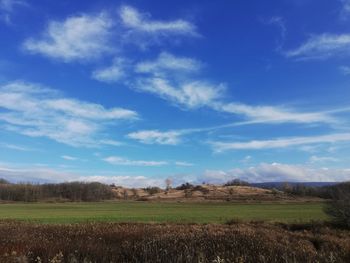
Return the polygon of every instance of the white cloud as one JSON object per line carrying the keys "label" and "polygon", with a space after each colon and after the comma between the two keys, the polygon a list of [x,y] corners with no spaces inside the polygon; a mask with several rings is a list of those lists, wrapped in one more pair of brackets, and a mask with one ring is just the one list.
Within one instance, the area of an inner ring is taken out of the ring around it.
{"label": "white cloud", "polygon": [[241,160],[240,161],[241,163],[246,164],[251,162],[253,158],[251,157],[253,156],[248,155],[246,156]]}
{"label": "white cloud", "polygon": [[113,24],[107,14],[102,13],[95,16],[83,14],[78,16],[72,16],[63,21],[50,21],[46,30],[40,38],[31,38],[26,40],[23,45],[24,49],[31,53],[43,55],[53,59],[62,60],[66,62],[70,62],[76,60],[80,60],[84,61],[98,58],[104,54],[112,51],[111,45],[109,45],[110,32]]}
{"label": "white cloud", "polygon": [[180,161],[176,161],[175,164],[176,166],[189,167],[194,166],[194,164],[192,163]]}
{"label": "white cloud", "polygon": [[216,103],[213,107],[220,111],[231,113],[244,116],[250,121],[258,123],[260,122],[265,123],[284,123],[288,122],[301,123],[315,123],[319,122],[326,123],[335,123],[336,121],[332,116],[325,112],[298,112],[294,110],[276,106],[252,106],[244,104],[238,103]]}
{"label": "white cloud", "polygon": [[100,140],[99,143],[105,145],[115,146],[119,146],[123,145],[123,143],[119,141],[113,140],[107,139],[109,140]]}
{"label": "white cloud", "polygon": [[350,34],[323,34],[319,35],[315,35],[311,36],[308,40],[299,47],[293,50],[286,51],[286,56],[291,58],[306,59],[323,59],[333,57],[342,57],[350,55]]}
{"label": "white cloud", "polygon": [[137,89],[143,91],[147,92],[152,93],[175,104],[183,106],[187,108],[196,108],[209,105],[221,97],[222,97],[222,93],[225,88],[224,84],[215,85],[202,81],[185,82],[184,84],[173,85],[163,78],[155,78],[150,78],[139,81],[137,85]]}
{"label": "white cloud", "polygon": [[0,178],[4,178],[12,182],[23,182],[56,183],[77,181],[90,182],[99,182],[109,184],[115,183],[114,184],[126,187],[140,187],[155,186],[164,187],[164,179],[159,178],[155,178],[135,175],[136,176],[124,175],[90,175],[90,176],[47,168],[31,168],[33,167],[19,169],[1,165],[0,168]]}
{"label": "white cloud", "polygon": [[195,72],[200,70],[202,66],[202,63],[192,58],[182,57],[175,56],[167,52],[162,52],[155,61],[147,61],[139,62],[136,66],[136,72],[141,73],[151,73],[156,76],[160,76],[164,75],[164,71],[181,72]]}
{"label": "white cloud", "polygon": [[179,137],[184,133],[181,131],[167,131],[163,132],[158,130],[142,130],[144,131],[139,131],[131,133],[127,135],[129,138],[134,139],[146,144],[155,144],[172,145],[176,145],[180,143],[181,142],[181,138]]}
{"label": "white cloud", "polygon": [[80,180],[87,181],[95,181],[104,183],[109,184],[114,184],[118,186],[120,186],[132,188],[138,188],[153,187],[155,186],[160,187],[164,187],[165,185],[164,179],[159,178],[155,178],[143,176],[128,176],[130,175],[124,176],[102,176],[96,175],[98,176],[80,177]]}
{"label": "white cloud", "polygon": [[102,159],[105,161],[109,163],[114,165],[133,166],[149,166],[151,167],[156,166],[163,166],[168,164],[167,162],[163,161],[154,161],[136,160],[132,160],[117,156],[112,156]]}
{"label": "white cloud", "polygon": [[207,170],[197,181],[203,181],[210,183],[224,183],[230,180],[238,178],[244,180],[255,183],[262,182],[281,182],[285,181],[296,182],[319,182],[350,181],[350,169],[341,169],[319,168],[314,168],[303,165],[294,165],[274,163],[271,164],[263,163],[257,166],[244,169],[233,169],[229,171],[213,170]]}
{"label": "white cloud", "polygon": [[256,140],[245,142],[212,142],[211,144],[215,151],[220,152],[230,150],[254,150],[269,149],[284,148],[289,147],[300,146],[312,144],[334,143],[341,142],[350,142],[350,133],[340,133],[338,134],[333,134],[308,137],[297,137],[285,138],[266,140]]}
{"label": "white cloud", "polygon": [[340,161],[337,158],[324,156],[322,157],[314,155],[310,157],[310,161],[311,163],[324,162],[335,162]]}
{"label": "white cloud", "polygon": [[342,5],[342,7],[340,13],[340,18],[344,20],[345,20],[349,17],[350,13],[350,1],[348,0],[340,0],[340,1]]}
{"label": "white cloud", "polygon": [[225,85],[221,84],[216,85],[202,80],[191,80],[187,73],[192,73],[200,70],[201,66],[200,62],[191,58],[174,56],[173,54],[163,52],[154,61],[144,61],[137,64],[134,71],[144,74],[136,76],[135,83],[131,85],[135,90],[151,93],[175,104],[187,108],[196,108],[209,105],[220,98],[221,98],[225,89]]}
{"label": "white cloud", "polygon": [[72,161],[78,160],[78,158],[76,157],[71,156],[67,155],[64,155],[60,157],[65,160]]}
{"label": "white cloud", "polygon": [[0,142],[0,146],[1,148],[5,148],[13,150],[22,151],[24,152],[35,151],[35,149],[30,148],[18,145],[13,144],[3,143]]}
{"label": "white cloud", "polygon": [[115,59],[112,65],[108,67],[95,70],[92,74],[92,78],[102,82],[111,83],[115,83],[120,81],[126,77],[127,75],[127,70],[126,70],[129,66],[129,62],[128,62],[124,59]]}
{"label": "white cloud", "polygon": [[115,124],[118,120],[132,120],[138,117],[137,112],[121,108],[116,108],[106,109],[101,105],[62,97],[57,91],[35,84],[20,82],[13,82],[0,87],[0,108],[4,110],[0,114],[0,120],[6,129],[18,133],[33,137],[46,137],[59,142],[75,146],[90,146],[100,144],[98,139],[100,131],[104,129],[107,125]]}
{"label": "white cloud", "polygon": [[0,20],[2,20],[7,24],[11,24],[11,16],[15,11],[18,7],[23,7],[28,6],[27,2],[23,0],[0,0]]}
{"label": "white cloud", "polygon": [[24,1],[16,0],[0,0],[0,10],[9,11],[7,12],[12,12],[14,9],[16,5],[22,5],[26,3]]}
{"label": "white cloud", "polygon": [[244,124],[265,123],[324,123],[333,124],[338,121],[328,112],[299,112],[295,110],[280,106],[252,106],[237,102],[229,103],[223,101],[224,93],[226,88],[224,84],[212,84],[206,81],[200,80],[192,80],[189,74],[200,71],[202,63],[194,59],[185,57],[180,57],[167,53],[162,52],[154,61],[145,61],[141,62],[136,65],[136,72],[143,73],[149,76],[143,77],[137,77],[137,80],[133,87],[140,91],[152,93],[179,106],[191,109],[202,107],[208,107],[217,111],[235,114],[243,117],[248,121]]}
{"label": "white cloud", "polygon": [[346,75],[350,75],[350,67],[348,66],[340,66],[339,69],[340,70],[342,74],[348,76]]}
{"label": "white cloud", "polygon": [[187,21],[180,19],[172,21],[165,21],[153,20],[149,14],[145,13],[141,13],[136,9],[130,6],[123,6],[120,10],[120,14],[123,24],[127,27],[137,31],[145,32],[151,34],[177,34],[189,36],[195,36],[199,34],[196,31],[196,27],[191,23]]}
{"label": "white cloud", "polygon": [[264,22],[269,25],[274,25],[279,28],[280,32],[280,38],[277,42],[277,51],[279,51],[281,50],[286,38],[287,33],[287,29],[285,23],[285,19],[284,21],[283,17],[277,16],[273,16],[275,17],[272,17],[268,20]]}

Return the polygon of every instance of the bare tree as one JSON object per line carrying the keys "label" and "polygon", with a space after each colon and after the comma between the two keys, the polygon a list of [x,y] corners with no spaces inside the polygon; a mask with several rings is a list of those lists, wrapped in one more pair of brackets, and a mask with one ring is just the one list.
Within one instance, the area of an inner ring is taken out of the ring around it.
{"label": "bare tree", "polygon": [[172,179],[171,178],[167,178],[165,181],[166,186],[166,190],[169,191],[171,188],[172,183]]}

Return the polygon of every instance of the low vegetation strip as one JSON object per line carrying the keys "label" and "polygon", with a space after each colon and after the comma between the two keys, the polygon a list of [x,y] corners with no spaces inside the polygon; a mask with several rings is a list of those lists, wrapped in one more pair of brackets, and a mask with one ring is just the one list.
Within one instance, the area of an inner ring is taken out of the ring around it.
{"label": "low vegetation strip", "polygon": [[97,223],[86,224],[56,225],[31,224],[7,221],[0,221],[0,262],[124,262],[192,262],[238,262],[242,263],[279,262],[316,262],[320,263],[343,262],[350,262],[350,231],[330,228],[324,224],[314,225],[295,225],[256,223],[235,223],[231,225],[190,225],[168,224],[135,224]]}
{"label": "low vegetation strip", "polygon": [[42,223],[70,223],[91,221],[108,222],[165,222],[188,223],[223,223],[234,218],[245,221],[250,220],[258,220],[284,222],[308,222],[314,220],[326,220],[327,217],[323,210],[324,203],[289,203],[283,204],[267,203],[244,204],[225,202],[197,203],[135,202],[109,202],[87,203],[69,203],[14,203],[0,204],[0,219],[10,219],[41,222]]}

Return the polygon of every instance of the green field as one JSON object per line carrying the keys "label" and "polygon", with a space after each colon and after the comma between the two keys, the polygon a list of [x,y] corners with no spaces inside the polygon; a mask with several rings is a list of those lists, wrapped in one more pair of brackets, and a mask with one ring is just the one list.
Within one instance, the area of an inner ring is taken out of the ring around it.
{"label": "green field", "polygon": [[11,219],[31,221],[46,223],[70,223],[91,221],[108,222],[167,222],[190,223],[222,223],[231,219],[254,220],[276,221],[283,222],[306,222],[312,220],[325,220],[327,218],[322,209],[322,204],[317,203],[303,204],[245,204],[223,203],[155,203],[133,202],[102,202],[100,203],[23,203],[0,204],[0,219]]}

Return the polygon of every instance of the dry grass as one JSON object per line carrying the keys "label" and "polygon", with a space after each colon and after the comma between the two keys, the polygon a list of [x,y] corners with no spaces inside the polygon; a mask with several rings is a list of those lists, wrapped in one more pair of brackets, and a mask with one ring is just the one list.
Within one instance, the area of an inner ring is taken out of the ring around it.
{"label": "dry grass", "polygon": [[260,223],[233,223],[229,225],[187,225],[165,224],[121,224],[111,223],[97,224],[45,225],[27,224],[7,221],[1,221],[0,226],[0,262],[161,262],[302,262],[350,262],[350,231],[333,229],[324,225],[276,225]]}

